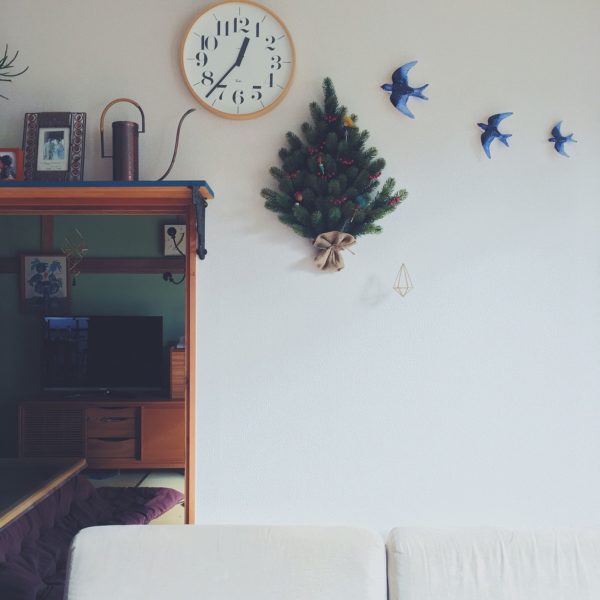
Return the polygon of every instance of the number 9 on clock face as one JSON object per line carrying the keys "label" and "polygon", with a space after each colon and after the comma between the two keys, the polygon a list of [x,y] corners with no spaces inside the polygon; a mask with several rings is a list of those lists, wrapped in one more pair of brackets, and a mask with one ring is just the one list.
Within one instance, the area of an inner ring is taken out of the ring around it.
{"label": "number 9 on clock face", "polygon": [[210,6],[194,18],[183,39],[181,49],[181,66],[186,84],[198,101],[207,109],[226,118],[246,119],[260,116],[276,106],[284,97],[292,83],[295,65],[295,53],[290,33],[282,21],[269,9],[248,0],[228,0]]}

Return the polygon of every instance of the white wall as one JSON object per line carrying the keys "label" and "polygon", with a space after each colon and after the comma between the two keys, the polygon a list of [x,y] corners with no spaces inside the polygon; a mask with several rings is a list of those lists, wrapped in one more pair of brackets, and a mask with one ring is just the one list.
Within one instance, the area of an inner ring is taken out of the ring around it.
{"label": "white wall", "polygon": [[[366,524],[385,530],[396,524],[476,524],[543,525],[600,524],[599,480],[600,354],[600,126],[598,73],[600,5],[596,0],[456,0],[342,2],[270,0],[294,36],[298,57],[297,79],[288,97],[276,110],[256,121],[230,123],[201,110],[186,122],[174,178],[207,178],[218,194],[209,211],[207,260],[199,266],[199,327],[198,513],[200,522],[293,522]],[[12,100],[0,104],[0,139],[4,145],[18,144],[25,110],[85,110],[90,115],[86,179],[110,178],[110,164],[99,160],[97,117],[107,100],[128,95],[140,101],[148,114],[148,134],[142,142],[142,177],[157,178],[168,165],[177,117],[194,104],[178,72],[177,52],[181,33],[204,2],[144,0],[58,0],[48,3],[23,0],[3,3],[0,39],[21,50],[31,72],[3,90]],[[298,129],[326,74],[333,78],[341,100],[355,112],[388,163],[385,175],[393,175],[411,192],[407,203],[384,222],[384,235],[362,238],[342,273],[322,275],[312,269],[312,248],[265,211],[259,190],[271,183],[268,173],[287,129]],[[415,122],[396,113],[379,87],[399,64],[418,58],[412,82],[430,84],[430,102],[413,101]],[[491,162],[481,154],[476,123],[494,112],[514,110],[504,129],[514,134],[510,150],[497,146]],[[558,156],[546,141],[551,125],[561,118],[579,141],[569,161]],[[416,287],[404,300],[390,289],[401,261],[407,263]],[[135,114],[124,107],[112,117]]]}

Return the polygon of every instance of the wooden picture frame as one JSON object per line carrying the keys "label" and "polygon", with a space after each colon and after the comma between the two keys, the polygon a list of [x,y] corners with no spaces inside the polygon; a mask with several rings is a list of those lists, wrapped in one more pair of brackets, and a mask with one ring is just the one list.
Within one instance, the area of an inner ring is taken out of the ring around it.
{"label": "wooden picture frame", "polygon": [[66,256],[62,254],[37,254],[21,255],[21,279],[20,283],[21,303],[21,311],[50,315],[69,315],[71,293],[71,279],[68,267],[68,261]]}
{"label": "wooden picture frame", "polygon": [[19,148],[0,148],[0,184],[9,181],[23,181],[23,151]]}
{"label": "wooden picture frame", "polygon": [[86,113],[49,112],[47,113],[25,113],[23,140],[24,162],[24,179],[31,181],[83,181],[85,143]]}

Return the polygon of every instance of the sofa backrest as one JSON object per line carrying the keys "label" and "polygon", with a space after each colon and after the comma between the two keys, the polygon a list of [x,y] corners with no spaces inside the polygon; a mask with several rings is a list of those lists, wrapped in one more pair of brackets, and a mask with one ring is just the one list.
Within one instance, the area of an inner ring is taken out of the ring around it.
{"label": "sofa backrest", "polygon": [[380,535],[368,530],[334,527],[210,526],[161,526],[98,527],[86,529],[77,535],[71,548],[66,600],[163,600],[167,598],[203,598],[213,600],[386,600],[387,586],[384,542]]}
{"label": "sofa backrest", "polygon": [[390,533],[387,546],[390,600],[600,600],[600,530],[572,530],[516,531],[504,529],[482,528],[445,530],[413,528],[397,528]]}

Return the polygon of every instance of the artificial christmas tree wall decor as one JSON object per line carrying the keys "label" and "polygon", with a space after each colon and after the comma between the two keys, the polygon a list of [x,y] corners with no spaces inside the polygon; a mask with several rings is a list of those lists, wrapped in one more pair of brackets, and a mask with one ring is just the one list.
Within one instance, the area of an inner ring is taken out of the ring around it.
{"label": "artificial christmas tree wall decor", "polygon": [[344,265],[340,252],[354,244],[356,237],[383,231],[375,222],[394,211],[408,194],[404,189],[394,191],[396,181],[389,177],[380,189],[380,175],[385,166],[384,158],[377,158],[377,149],[365,146],[369,136],[368,131],[358,129],[356,115],[348,113],[346,107],[339,104],[332,81],[328,77],[323,81],[324,106],[314,102],[309,105],[313,124],[305,122],[301,127],[304,140],[292,132],[287,133],[288,147],[280,150],[281,167],[272,167],[270,172],[277,182],[277,190],[266,188],[262,190],[266,208],[279,214],[280,221],[289,226],[299,235],[311,239],[319,252],[315,259],[318,268],[325,271],[340,271]]}

